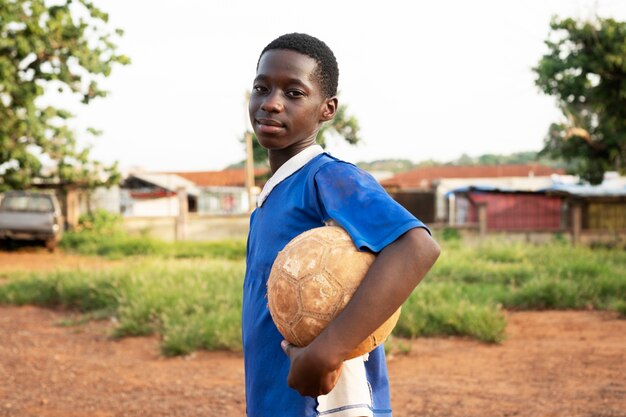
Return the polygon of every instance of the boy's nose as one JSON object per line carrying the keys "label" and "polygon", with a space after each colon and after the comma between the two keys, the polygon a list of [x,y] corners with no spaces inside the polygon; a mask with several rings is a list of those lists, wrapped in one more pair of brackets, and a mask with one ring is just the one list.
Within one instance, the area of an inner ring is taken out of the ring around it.
{"label": "boy's nose", "polygon": [[279,112],[283,110],[283,105],[282,101],[277,94],[269,94],[261,104],[261,108],[263,111],[275,113],[275,112]]}

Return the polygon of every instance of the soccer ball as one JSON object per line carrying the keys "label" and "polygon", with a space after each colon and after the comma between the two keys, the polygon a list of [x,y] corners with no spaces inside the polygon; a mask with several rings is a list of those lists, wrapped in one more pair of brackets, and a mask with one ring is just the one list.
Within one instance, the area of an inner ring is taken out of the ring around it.
{"label": "soccer ball", "polygon": [[[306,231],[290,241],[278,255],[273,264],[268,281],[268,307],[273,320],[282,336],[289,342],[297,346],[306,346],[342,311],[365,276],[376,256],[371,253],[358,251],[347,232],[339,226],[325,226]],[[384,341],[390,334],[400,315],[400,308],[390,318],[352,351],[347,359],[353,358],[369,352]]]}

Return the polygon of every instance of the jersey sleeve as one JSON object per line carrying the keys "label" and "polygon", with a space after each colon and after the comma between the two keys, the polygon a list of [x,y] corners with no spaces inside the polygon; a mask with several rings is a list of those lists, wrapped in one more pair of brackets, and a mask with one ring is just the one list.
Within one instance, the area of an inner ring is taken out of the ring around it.
{"label": "jersey sleeve", "polygon": [[321,212],[324,221],[332,220],[345,229],[350,235],[356,246],[361,250],[369,250],[376,253],[380,251],[410,229],[418,227],[423,228],[430,232],[424,224],[393,199],[389,195],[370,174],[349,163],[341,161],[335,161],[324,165],[315,174],[315,184]]}

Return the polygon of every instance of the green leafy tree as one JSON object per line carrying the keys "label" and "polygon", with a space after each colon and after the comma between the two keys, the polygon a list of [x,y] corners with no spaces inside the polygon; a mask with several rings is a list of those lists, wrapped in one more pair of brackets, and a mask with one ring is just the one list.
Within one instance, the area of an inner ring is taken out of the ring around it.
{"label": "green leafy tree", "polygon": [[[360,129],[357,118],[348,114],[346,105],[339,105],[336,115],[333,119],[322,126],[319,131],[316,139],[318,144],[325,148],[327,144],[327,140],[330,134],[336,134],[345,139],[348,143],[353,145],[358,143],[361,139],[360,134]],[[253,157],[256,166],[261,165],[266,166],[268,157],[267,150],[262,147],[258,142],[254,133],[248,132],[253,135]],[[244,162],[235,165],[241,166],[244,165]],[[245,136],[240,140],[245,143]]]}
{"label": "green leafy tree", "polygon": [[360,135],[360,129],[357,118],[348,114],[346,105],[339,105],[335,117],[330,122],[323,124],[317,135],[317,141],[322,147],[326,147],[326,141],[329,133],[335,133],[352,145],[356,144],[361,140]]}
{"label": "green leafy tree", "polygon": [[543,56],[534,70],[537,76],[536,84],[544,93],[554,96],[564,116],[564,120],[551,124],[544,146],[540,154],[563,159],[583,178],[594,184],[601,183],[605,170],[616,170],[624,174],[626,168],[626,23],[610,19],[597,18],[593,21],[580,22],[570,18],[564,19],[554,18],[551,23],[551,31],[547,41],[548,53]]}
{"label": "green leafy tree", "polygon": [[[86,104],[96,97],[104,97],[107,93],[99,88],[98,81],[109,75],[115,63],[126,64],[130,62],[126,56],[117,54],[113,38],[123,34],[120,30],[110,31],[106,26],[108,15],[86,0],[45,1],[41,0],[0,0],[0,190],[28,187],[36,178],[91,187],[100,184],[108,185],[120,181],[116,165],[106,166],[89,158],[89,148],[82,148],[77,144],[75,132],[67,126],[73,115],[64,109],[42,104],[42,96],[52,92],[69,93],[79,97]],[[98,135],[96,129],[88,129],[89,134]]]}

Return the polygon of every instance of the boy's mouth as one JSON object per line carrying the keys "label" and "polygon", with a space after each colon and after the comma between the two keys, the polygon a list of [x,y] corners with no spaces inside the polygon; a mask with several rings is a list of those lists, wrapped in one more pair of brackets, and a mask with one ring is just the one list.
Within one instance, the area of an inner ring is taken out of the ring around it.
{"label": "boy's mouth", "polygon": [[285,125],[277,120],[265,118],[259,118],[255,119],[257,124],[260,131],[264,133],[275,133],[283,129]]}

